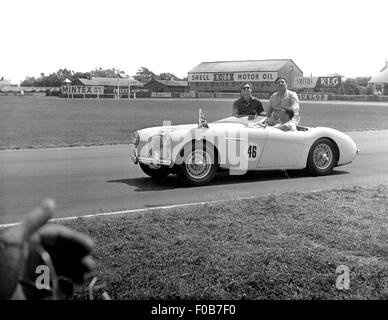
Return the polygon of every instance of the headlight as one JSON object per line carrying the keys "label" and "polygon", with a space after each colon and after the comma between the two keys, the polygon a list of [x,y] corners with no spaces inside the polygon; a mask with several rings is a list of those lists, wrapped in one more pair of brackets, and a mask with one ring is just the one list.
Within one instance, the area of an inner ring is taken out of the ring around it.
{"label": "headlight", "polygon": [[137,131],[135,131],[130,134],[129,142],[130,144],[134,144],[136,148],[138,146],[140,141],[140,137]]}

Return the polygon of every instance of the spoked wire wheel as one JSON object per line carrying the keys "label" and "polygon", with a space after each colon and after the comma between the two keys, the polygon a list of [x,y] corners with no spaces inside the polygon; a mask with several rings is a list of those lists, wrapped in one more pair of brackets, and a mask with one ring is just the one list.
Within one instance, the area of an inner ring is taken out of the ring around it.
{"label": "spoked wire wheel", "polygon": [[313,158],[314,164],[317,168],[321,170],[325,170],[330,167],[333,161],[333,153],[331,148],[325,143],[321,143],[315,147],[313,154]]}
{"label": "spoked wire wheel", "polygon": [[183,163],[179,166],[177,171],[178,175],[187,185],[196,186],[203,185],[211,181],[214,177],[217,171],[218,166],[216,153],[214,147],[204,141],[203,143],[197,143],[190,146],[186,146],[184,149]]}
{"label": "spoked wire wheel", "polygon": [[338,159],[338,151],[337,147],[334,142],[326,138],[321,138],[314,143],[310,150],[307,163],[307,167],[312,174],[317,175],[326,175],[330,173],[335,165]]}
{"label": "spoked wire wheel", "polygon": [[191,178],[196,180],[205,178],[211,170],[212,164],[212,159],[209,153],[203,150],[193,150],[186,159],[185,164],[187,173]]}

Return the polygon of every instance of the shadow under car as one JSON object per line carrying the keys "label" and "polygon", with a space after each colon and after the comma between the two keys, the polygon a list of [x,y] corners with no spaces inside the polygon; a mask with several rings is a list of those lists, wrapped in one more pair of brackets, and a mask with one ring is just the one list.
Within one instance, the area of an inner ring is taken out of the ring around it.
{"label": "shadow under car", "polygon": [[[267,181],[283,180],[305,178],[313,178],[317,179],[325,177],[321,176],[314,177],[305,169],[301,170],[282,170],[260,171],[250,171],[243,175],[231,175],[226,171],[217,173],[215,177],[211,182],[204,186],[186,186],[176,175],[171,174],[161,179],[157,179],[146,176],[141,178],[111,180],[106,182],[113,183],[121,183],[132,187],[136,187],[138,192],[168,190],[186,188],[196,188],[209,186],[224,185],[247,183],[253,183]],[[334,170],[329,176],[336,175],[350,174],[348,172],[340,170]]]}

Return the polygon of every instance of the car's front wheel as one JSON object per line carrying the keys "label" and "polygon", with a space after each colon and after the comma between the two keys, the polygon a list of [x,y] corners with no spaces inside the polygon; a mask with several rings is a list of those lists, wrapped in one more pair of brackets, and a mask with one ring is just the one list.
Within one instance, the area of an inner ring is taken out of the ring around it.
{"label": "car's front wheel", "polygon": [[311,148],[308,156],[307,167],[310,172],[315,175],[325,175],[330,174],[337,161],[338,157],[338,151],[337,147],[334,142],[326,138],[321,138],[314,143]]}
{"label": "car's front wheel", "polygon": [[214,148],[210,144],[202,142],[197,142],[191,146],[186,146],[184,149],[183,162],[177,168],[177,174],[180,179],[187,185],[192,186],[197,186],[204,185],[210,182],[215,176],[218,168],[218,164],[216,152]]}
{"label": "car's front wheel", "polygon": [[151,177],[155,179],[160,179],[165,177],[172,172],[166,168],[162,166],[158,167],[152,167],[146,164],[140,163],[140,167],[144,173]]}

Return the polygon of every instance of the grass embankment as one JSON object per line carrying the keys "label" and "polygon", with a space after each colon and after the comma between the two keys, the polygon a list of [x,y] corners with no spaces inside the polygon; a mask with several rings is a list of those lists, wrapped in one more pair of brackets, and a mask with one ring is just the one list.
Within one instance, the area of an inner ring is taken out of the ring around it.
{"label": "grass embankment", "polygon": [[[173,125],[197,122],[198,108],[203,109],[209,121],[220,119],[230,114],[232,107],[232,100],[173,100],[150,99],[124,100],[117,101],[111,100],[88,100],[78,99],[72,100],[49,97],[22,97],[0,96],[0,149],[82,146],[128,143],[129,131],[151,126],[161,126],[164,120],[171,121]],[[388,129],[388,120],[387,103],[361,105],[356,103],[339,104],[335,102],[318,103],[301,101],[301,124],[309,126],[327,126],[343,131],[377,129]]]}
{"label": "grass embankment", "polygon": [[[80,218],[65,224],[90,235],[96,242],[95,258],[97,262],[96,276],[107,283],[106,289],[113,299],[388,299],[388,185],[374,187],[355,187],[344,189],[311,193],[292,193],[253,199],[164,211],[155,211],[134,217],[125,216],[88,219]],[[350,268],[350,290],[340,290],[336,288],[336,269],[340,264]],[[78,288],[76,298],[88,298],[84,288]]]}

